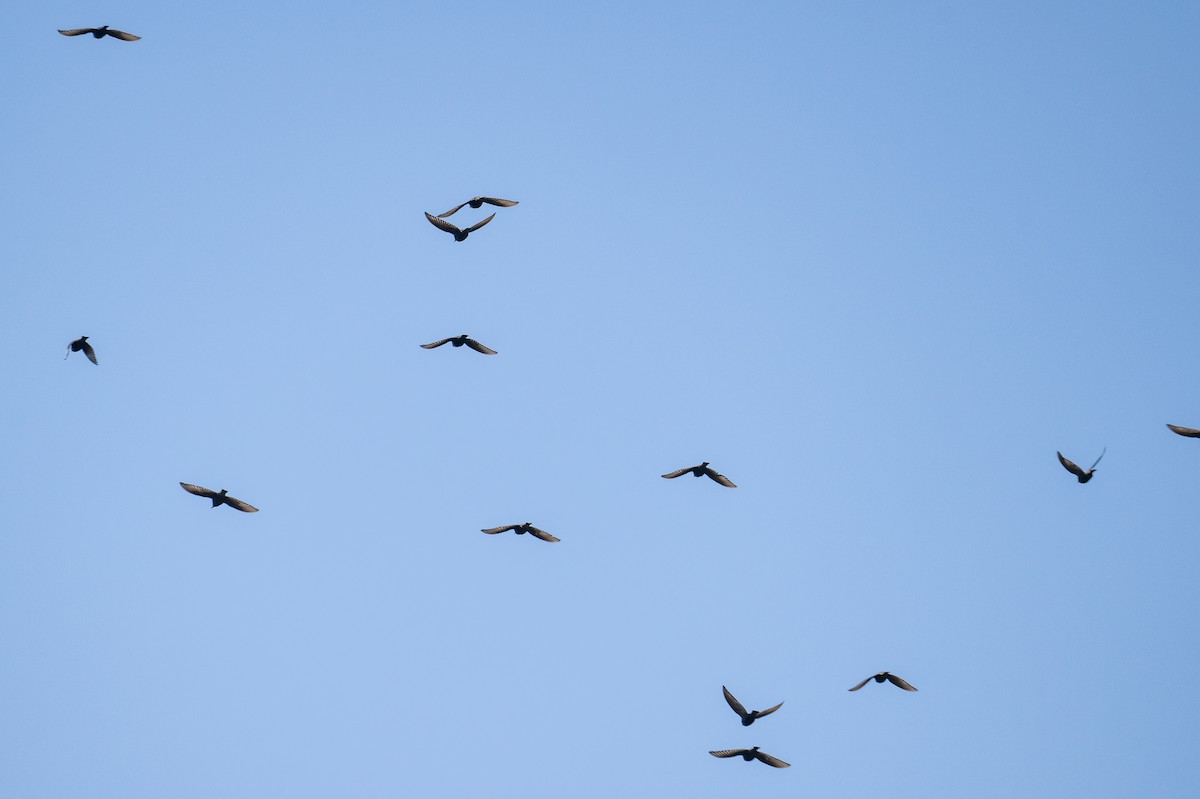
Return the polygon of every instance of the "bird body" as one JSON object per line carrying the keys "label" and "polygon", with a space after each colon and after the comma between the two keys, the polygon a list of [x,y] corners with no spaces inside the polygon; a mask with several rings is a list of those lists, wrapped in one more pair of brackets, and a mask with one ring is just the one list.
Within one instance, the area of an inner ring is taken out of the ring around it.
{"label": "bird body", "polygon": [[242,512],[258,512],[259,509],[243,501],[227,496],[227,489],[222,489],[219,493],[197,485],[180,482],[181,487],[189,493],[211,499],[213,509],[222,504],[225,504]]}
{"label": "bird body", "polygon": [[721,485],[732,488],[737,486],[725,476],[709,468],[709,462],[704,462],[696,466],[684,468],[662,475],[663,478],[669,479],[673,479],[688,473],[692,473],[696,477],[707,476]]}
{"label": "bird body", "polygon": [[95,39],[100,39],[107,35],[111,37],[125,41],[135,41],[140,39],[141,37],[121,31],[109,28],[109,26],[103,26],[100,28],[92,28],[70,29],[66,30],[60,29],[57,31],[64,36],[76,36],[91,33]]}
{"label": "bird body", "polygon": [[773,713],[782,706],[782,702],[766,710],[760,711],[756,710],[747,712],[745,708],[728,690],[724,685],[722,688],[725,699],[729,705],[740,718],[743,726],[750,726],[757,719]]}
{"label": "bird body", "polygon": [[914,692],[918,690],[906,681],[899,677],[888,672],[882,672],[863,680],[855,686],[847,690],[854,692],[858,690],[872,680],[878,683],[883,683],[885,680],[902,689],[907,691]]}
{"label": "bird body", "polygon": [[534,527],[530,522],[519,524],[514,524],[481,530],[481,532],[491,535],[503,533],[509,531],[513,531],[518,535],[522,535],[528,533],[541,540],[549,542],[561,542],[558,538],[541,529]]}
{"label": "bird body", "polygon": [[469,227],[461,229],[455,225],[445,220],[425,212],[426,218],[436,227],[453,235],[456,242],[464,241],[470,233],[475,231],[487,224],[495,217],[494,213],[490,216],[479,222]]}
{"label": "bird body", "polygon": [[769,754],[759,751],[759,747],[756,746],[751,749],[736,749],[711,751],[709,752],[712,756],[720,758],[727,758],[741,756],[744,760],[748,762],[756,759],[760,761],[776,768],[787,768],[791,765]]}
{"label": "bird body", "polygon": [[1095,468],[1106,452],[1106,447],[1097,459],[1089,469],[1085,471],[1068,459],[1063,456],[1060,451],[1056,453],[1059,461],[1065,469],[1077,477],[1079,484],[1087,483],[1094,475]]}
{"label": "bird body", "polygon": [[485,203],[500,207],[511,207],[519,204],[517,201],[488,197],[477,196],[468,201],[458,205],[443,214],[440,214],[436,217],[443,219],[452,215],[465,206],[469,206],[473,209],[478,209]]}
{"label": "bird body", "polygon": [[433,349],[448,343],[455,347],[461,347],[465,345],[474,350],[483,354],[494,355],[498,353],[475,340],[469,337],[467,333],[459,336],[447,338],[419,346],[426,349]]}
{"label": "bird body", "polygon": [[93,348],[87,341],[88,336],[83,336],[69,343],[64,360],[73,352],[83,351],[85,355],[93,364],[98,365],[98,361]]}

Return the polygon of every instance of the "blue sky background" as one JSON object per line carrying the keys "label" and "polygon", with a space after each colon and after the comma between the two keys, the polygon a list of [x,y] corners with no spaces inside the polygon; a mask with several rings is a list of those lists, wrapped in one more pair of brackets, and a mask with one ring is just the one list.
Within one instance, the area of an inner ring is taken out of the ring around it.
{"label": "blue sky background", "polygon": [[[6,19],[1,317],[7,356],[0,486],[0,795],[15,797],[837,797],[1195,797],[1197,522],[1200,443],[1171,435],[1164,422],[1200,427],[1200,378],[1190,362],[1197,331],[1197,7],[1181,3],[495,4],[231,3],[181,7],[146,2],[21,4]],[[521,201],[461,244],[424,221],[477,193]],[[757,745],[794,764],[789,771],[708,757],[707,750]],[[178,480],[227,490],[263,509],[247,516],[183,493]],[[108,24],[144,37],[136,43],[60,37],[54,29]],[[723,704],[722,683],[752,708],[786,705],[747,730]],[[657,475],[707,459],[740,487]],[[529,520],[562,538],[558,545],[478,529]],[[845,689],[880,669],[902,674],[921,690]],[[1056,463],[1055,449],[1086,466],[1107,446],[1095,480],[1082,487]],[[501,354],[416,346],[466,331]],[[89,334],[101,365],[63,348]]]}

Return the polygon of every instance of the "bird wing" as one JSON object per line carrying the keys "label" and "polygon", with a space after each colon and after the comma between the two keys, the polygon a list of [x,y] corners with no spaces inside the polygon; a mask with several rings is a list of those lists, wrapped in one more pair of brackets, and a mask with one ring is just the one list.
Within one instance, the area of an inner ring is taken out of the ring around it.
{"label": "bird wing", "polygon": [[423,348],[430,349],[436,348],[441,346],[452,340],[451,338],[445,338],[431,343],[418,345]]}
{"label": "bird wing", "polygon": [[479,197],[478,199],[484,202],[495,206],[504,207],[511,207],[519,204],[518,201],[487,197]]}
{"label": "bird wing", "polygon": [[224,499],[225,503],[240,511],[249,513],[258,512],[259,509],[245,502],[232,497],[226,496]]}
{"label": "bird wing", "polygon": [[192,494],[212,499],[217,496],[217,492],[211,490],[200,486],[180,482],[181,487],[186,491]]}
{"label": "bird wing", "polygon": [[790,764],[764,752],[756,751],[754,754],[756,758],[760,761],[776,768],[785,768],[790,767]]}
{"label": "bird wing", "polygon": [[494,218],[495,214],[494,212],[492,215],[477,223],[476,224],[464,229],[465,233],[473,232],[481,228],[490,222]]}
{"label": "bird wing", "polygon": [[429,214],[427,211],[425,215],[431,224],[446,232],[457,235],[462,232],[457,226],[444,220]]}
{"label": "bird wing", "polygon": [[88,342],[84,341],[81,345],[83,351],[86,356],[93,364],[98,365],[98,361],[93,348]]}
{"label": "bird wing", "polygon": [[673,479],[683,475],[684,474],[691,472],[694,467],[687,467],[662,475],[663,478],[669,479]]}
{"label": "bird wing", "polygon": [[1200,430],[1173,425],[1168,423],[1166,426],[1173,432],[1179,435],[1187,437],[1200,437]]}
{"label": "bird wing", "polygon": [[1088,470],[1089,472],[1093,471],[1103,457],[1106,452],[1106,446],[1100,455],[1097,459],[1092,465],[1092,467]]}
{"label": "bird wing", "polygon": [[722,686],[724,697],[729,705],[740,717],[745,718],[747,714],[745,707],[731,694],[725,686]]}
{"label": "bird wing", "polygon": [[463,203],[456,206],[450,210],[442,214],[438,215],[438,218],[444,218],[452,215],[461,209],[469,203]]}
{"label": "bird wing", "polygon": [[748,750],[742,749],[734,749],[732,750],[724,750],[710,751],[709,754],[715,757],[722,758],[726,758],[738,756],[745,754]]}
{"label": "bird wing", "polygon": [[723,475],[717,472],[709,467],[705,467],[705,474],[713,480],[723,486],[732,488],[736,488],[736,486],[733,482]]}
{"label": "bird wing", "polygon": [[885,678],[894,685],[904,690],[914,692],[918,690],[906,681],[898,676],[888,673]]}
{"label": "bird wing", "polygon": [[1066,470],[1078,477],[1083,477],[1084,473],[1083,470],[1070,460],[1062,456],[1061,452],[1058,452],[1057,455],[1060,462]]}
{"label": "bird wing", "polygon": [[505,532],[516,529],[519,525],[513,524],[509,525],[486,529],[482,529],[481,532],[488,534],[496,534]]}
{"label": "bird wing", "polygon": [[106,34],[125,41],[135,41],[140,39],[142,37],[121,31],[112,29],[108,29]]}
{"label": "bird wing", "polygon": [[776,711],[782,706],[783,702],[782,702],[768,709],[758,712],[758,717],[760,718],[770,714]]}
{"label": "bird wing", "polygon": [[528,530],[528,532],[541,540],[549,542],[560,542],[560,539],[541,529],[531,526]]}
{"label": "bird wing", "polygon": [[853,687],[847,690],[852,692],[857,691],[869,682],[873,677],[873,676],[865,679]]}
{"label": "bird wing", "polygon": [[98,29],[90,28],[84,28],[80,29],[73,29],[65,30],[59,29],[58,32],[65,36],[76,36],[95,32]]}
{"label": "bird wing", "polygon": [[467,346],[474,350],[483,354],[487,354],[491,355],[498,354],[496,351],[492,350],[474,339],[468,338],[465,342]]}

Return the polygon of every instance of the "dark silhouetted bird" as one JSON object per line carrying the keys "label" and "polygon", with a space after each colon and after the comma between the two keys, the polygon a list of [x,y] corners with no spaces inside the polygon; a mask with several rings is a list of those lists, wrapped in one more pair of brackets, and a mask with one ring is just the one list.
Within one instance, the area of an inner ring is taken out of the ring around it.
{"label": "dark silhouetted bird", "polygon": [[1173,432],[1181,436],[1196,438],[1200,438],[1200,429],[1188,428],[1170,424],[1165,425]]}
{"label": "dark silhouetted bird", "polygon": [[73,352],[83,351],[87,358],[94,364],[99,365],[93,347],[87,342],[88,336],[81,336],[80,338],[69,343],[64,360]]}
{"label": "dark silhouetted bird", "polygon": [[259,509],[235,498],[227,496],[227,492],[224,488],[219,492],[215,492],[209,489],[191,484],[180,482],[181,487],[188,492],[195,495],[212,499],[212,509],[224,503],[242,512],[258,512]]}
{"label": "dark silhouetted bird", "polygon": [[496,206],[503,207],[511,207],[519,204],[518,201],[487,197],[476,197],[466,202],[461,204],[442,214],[438,215],[438,218],[445,218],[452,215],[464,207],[469,205],[472,209],[478,209],[485,203]]}
{"label": "dark silhouetted bird", "polygon": [[661,476],[667,479],[673,479],[690,472],[696,477],[707,476],[721,485],[735,489],[736,485],[725,476],[708,467],[709,462],[704,462],[697,466],[684,468]]}
{"label": "dark silhouetted bird", "polygon": [[97,40],[107,35],[125,41],[135,41],[140,39],[141,37],[121,31],[109,28],[107,25],[100,28],[91,28],[73,29],[65,30],[59,29],[58,32],[65,36],[76,36],[91,33]]}
{"label": "dark silhouetted bird", "polygon": [[722,688],[725,699],[729,705],[740,718],[743,726],[750,726],[757,719],[773,713],[782,706],[782,702],[766,710],[760,711],[756,710],[747,712],[745,708],[731,693],[724,685]]}
{"label": "dark silhouetted bird", "polygon": [[918,690],[906,681],[899,677],[888,672],[881,672],[864,680],[848,690],[851,691],[857,691],[873,679],[877,683],[883,683],[885,680],[904,690],[914,692]]}
{"label": "dark silhouetted bird", "polygon": [[494,213],[490,216],[479,222],[469,227],[462,229],[447,221],[429,214],[425,211],[425,215],[431,224],[446,232],[453,234],[455,241],[461,242],[465,240],[471,232],[475,231],[487,224],[495,217]]}
{"label": "dark silhouetted bird", "polygon": [[759,747],[756,746],[751,749],[738,749],[711,751],[709,752],[712,756],[720,758],[727,758],[741,756],[744,760],[748,762],[756,759],[768,765],[778,768],[787,768],[791,765],[769,754],[759,751]]}
{"label": "dark silhouetted bird", "polygon": [[1097,459],[1092,465],[1092,467],[1085,471],[1068,459],[1063,456],[1060,451],[1057,454],[1058,458],[1063,467],[1078,478],[1078,482],[1082,484],[1088,482],[1094,475],[1095,468],[1102,458],[1106,451],[1106,447]]}
{"label": "dark silhouetted bird", "polygon": [[486,529],[482,529],[481,532],[492,535],[502,533],[509,531],[514,531],[519,535],[528,533],[544,541],[551,542],[559,542],[560,539],[539,528],[533,527],[531,523],[527,522],[522,524],[515,524]]}
{"label": "dark silhouetted bird", "polygon": [[426,349],[433,349],[441,346],[447,343],[451,343],[455,347],[460,347],[465,345],[480,353],[493,355],[498,353],[485,346],[473,339],[469,338],[468,334],[463,334],[460,336],[447,338],[419,346]]}

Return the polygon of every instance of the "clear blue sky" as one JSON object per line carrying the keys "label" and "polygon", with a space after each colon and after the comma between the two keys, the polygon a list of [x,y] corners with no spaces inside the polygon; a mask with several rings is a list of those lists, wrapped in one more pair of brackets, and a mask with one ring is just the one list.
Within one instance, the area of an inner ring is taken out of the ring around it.
{"label": "clear blue sky", "polygon": [[[1163,423],[1200,427],[1197,303],[1199,10],[1185,3],[465,3],[216,3],[181,7],[148,2],[21,4],[6,16],[1,322],[6,355],[0,488],[0,795],[16,798],[495,797],[1193,797],[1200,791],[1195,680],[1200,442],[1172,436]],[[423,219],[480,193],[521,201],[461,244]],[[248,516],[185,494],[179,480],[227,490],[263,510]],[[707,750],[758,745],[794,765],[787,770],[708,757]],[[743,729],[721,699],[722,683],[753,709],[786,701],[776,715]],[[109,25],[144,37],[136,43],[60,37],[54,29]],[[657,475],[707,459],[740,487]],[[1057,464],[1056,449],[1086,466],[1108,447],[1095,479],[1082,487]],[[921,691],[847,687],[880,669],[900,673]],[[478,530],[524,520],[551,531],[562,544]],[[416,345],[466,331],[500,354]],[[86,333],[101,365],[63,350]]]}

